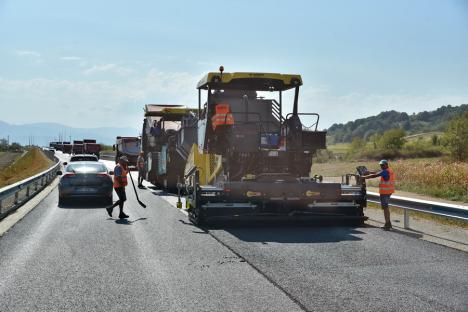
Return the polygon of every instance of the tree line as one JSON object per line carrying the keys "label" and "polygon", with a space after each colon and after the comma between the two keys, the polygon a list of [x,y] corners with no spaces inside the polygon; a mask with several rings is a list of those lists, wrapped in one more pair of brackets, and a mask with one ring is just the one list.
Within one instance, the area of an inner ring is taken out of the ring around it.
{"label": "tree line", "polygon": [[373,135],[381,135],[385,132],[392,129],[400,129],[404,130],[406,135],[418,133],[437,131],[444,131],[448,123],[453,117],[461,115],[468,111],[468,104],[464,104],[459,106],[450,106],[452,105],[443,106],[434,111],[426,111],[416,114],[409,115],[403,112],[403,113],[392,111],[383,112],[378,115],[352,121],[345,124],[334,124],[328,130],[328,136],[327,140],[330,144],[339,143],[350,143],[353,139],[358,138],[365,140],[370,140]]}
{"label": "tree line", "polygon": [[408,157],[408,158],[440,156],[447,153],[455,160],[460,161],[464,161],[468,160],[468,110],[466,112],[453,118],[447,122],[444,132],[441,135],[433,134],[428,141],[421,138],[410,141],[406,139],[407,133],[404,128],[396,128],[387,130],[381,134],[377,133],[373,134],[367,138],[356,137],[352,139],[347,157],[352,158],[387,158]]}
{"label": "tree line", "polygon": [[0,150],[1,152],[12,151],[18,151],[22,150],[23,147],[18,143],[16,142],[9,144],[8,140],[4,138],[3,138],[1,139],[0,140]]}

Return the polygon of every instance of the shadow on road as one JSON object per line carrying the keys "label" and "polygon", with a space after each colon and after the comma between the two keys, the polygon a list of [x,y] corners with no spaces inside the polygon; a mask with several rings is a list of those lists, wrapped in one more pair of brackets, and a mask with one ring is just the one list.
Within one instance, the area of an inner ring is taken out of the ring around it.
{"label": "shadow on road", "polygon": [[248,242],[259,242],[264,244],[273,243],[328,243],[346,241],[359,241],[364,239],[356,235],[362,235],[366,233],[353,227],[334,227],[330,226],[326,227],[306,227],[302,226],[296,227],[286,226],[284,227],[271,227],[249,228],[228,228],[224,230],[240,240]]}
{"label": "shadow on road", "polygon": [[67,209],[100,209],[104,208],[109,205],[104,201],[105,200],[86,198],[76,198],[78,199],[69,200],[66,202],[57,206],[60,208]]}
{"label": "shadow on road", "polygon": [[151,193],[158,196],[172,196],[177,197],[177,194],[167,192],[163,190],[161,190],[155,187],[148,187],[147,190],[152,190]]}
{"label": "shadow on road", "polygon": [[146,217],[142,217],[134,220],[122,219],[107,218],[109,219],[107,220],[114,220],[116,224],[125,225],[131,225],[136,222],[139,221],[148,219]]}

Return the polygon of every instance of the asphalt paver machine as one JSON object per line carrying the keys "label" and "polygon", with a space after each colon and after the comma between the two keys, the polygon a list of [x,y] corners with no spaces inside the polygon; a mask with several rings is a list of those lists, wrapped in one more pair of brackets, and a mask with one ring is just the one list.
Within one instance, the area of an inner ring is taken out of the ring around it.
{"label": "asphalt paver machine", "polygon": [[146,104],[144,110],[145,118],[143,122],[142,137],[142,149],[145,159],[145,179],[161,189],[173,192],[177,190],[177,184],[183,179],[184,167],[191,145],[187,148],[181,141],[181,137],[186,141],[194,142],[196,138],[197,110],[180,105],[158,104]]}
{"label": "asphalt paver machine", "polygon": [[[271,73],[224,73],[222,66],[219,72],[210,72],[198,83],[199,99],[199,108],[197,130],[197,139],[193,144],[185,165],[183,189],[186,195],[186,203],[191,221],[196,224],[200,224],[212,218],[224,217],[285,217],[289,218],[324,217],[342,217],[362,222],[365,202],[365,185],[359,182],[354,185],[347,183],[325,183],[319,176],[311,177],[312,158],[318,149],[326,149],[326,131],[317,131],[319,115],[314,113],[300,113],[298,109],[299,91],[302,84],[302,76]],[[288,91],[292,93],[292,112],[283,115],[283,98]],[[306,126],[301,122],[301,118],[314,118],[313,125]],[[206,102],[202,103],[202,98],[206,94]]]}

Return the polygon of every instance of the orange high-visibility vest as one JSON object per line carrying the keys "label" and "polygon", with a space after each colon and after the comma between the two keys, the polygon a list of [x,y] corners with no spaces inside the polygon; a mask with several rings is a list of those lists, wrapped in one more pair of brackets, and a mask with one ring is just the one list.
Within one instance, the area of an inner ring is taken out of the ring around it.
{"label": "orange high-visibility vest", "polygon": [[116,168],[119,167],[122,169],[121,174],[121,179],[122,183],[119,182],[117,178],[118,177],[114,175],[113,182],[113,187],[116,188],[123,187],[127,186],[127,178],[128,170],[127,170],[119,164],[118,165],[117,163]]}
{"label": "orange high-visibility vest", "polygon": [[217,104],[215,107],[215,113],[211,119],[212,123],[213,130],[216,130],[217,127],[223,125],[233,125],[234,123],[234,119],[231,113],[230,112],[230,106],[227,104]]}
{"label": "orange high-visibility vest", "polygon": [[385,169],[389,172],[389,177],[388,181],[385,181],[383,177],[380,178],[379,189],[379,194],[389,195],[395,192],[395,176],[393,170],[389,168]]}

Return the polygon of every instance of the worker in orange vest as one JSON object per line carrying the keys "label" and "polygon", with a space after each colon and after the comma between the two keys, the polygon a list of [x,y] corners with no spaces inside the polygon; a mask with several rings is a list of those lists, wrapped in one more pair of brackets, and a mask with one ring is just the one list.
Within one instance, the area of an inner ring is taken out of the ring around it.
{"label": "worker in orange vest", "polygon": [[119,218],[123,219],[130,217],[123,212],[124,202],[127,200],[126,195],[125,188],[128,184],[127,179],[127,175],[129,174],[128,163],[128,158],[125,156],[121,156],[118,163],[115,167],[114,172],[113,187],[119,198],[114,204],[106,208],[108,215],[112,217],[113,208],[118,205],[120,209]]}
{"label": "worker in orange vest", "polygon": [[215,113],[211,119],[213,131],[214,129],[215,131],[218,126],[229,125],[233,125],[234,123],[234,119],[232,113],[230,112],[230,108],[229,104],[217,104],[215,107]]}
{"label": "worker in orange vest", "polygon": [[367,172],[370,174],[362,176],[362,178],[367,179],[373,178],[380,177],[379,190],[381,204],[384,214],[385,224],[382,228],[385,230],[391,230],[392,226],[390,218],[389,203],[390,197],[395,191],[395,175],[393,171],[389,166],[387,160],[384,159],[379,162],[381,169],[379,172]]}

